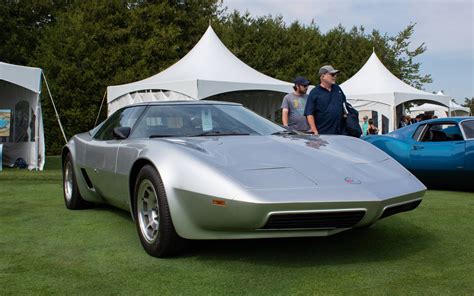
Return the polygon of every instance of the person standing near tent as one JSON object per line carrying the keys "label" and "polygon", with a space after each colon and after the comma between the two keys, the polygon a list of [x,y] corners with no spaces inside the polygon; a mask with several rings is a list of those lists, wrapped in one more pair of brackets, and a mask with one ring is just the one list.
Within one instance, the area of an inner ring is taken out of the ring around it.
{"label": "person standing near tent", "polygon": [[315,87],[309,94],[304,114],[306,117],[312,133],[317,134],[344,134],[343,113],[343,103],[347,100],[341,88],[336,83],[336,77],[339,70],[334,69],[331,65],[325,65],[319,69],[320,84]]}
{"label": "person standing near tent", "polygon": [[304,112],[308,95],[306,94],[310,81],[303,77],[296,77],[294,80],[293,92],[286,95],[283,99],[281,107],[282,109],[282,120],[283,126],[288,127],[293,130],[304,131],[308,131],[309,127],[305,115],[304,117]]}
{"label": "person standing near tent", "polygon": [[378,129],[375,125],[373,119],[371,119],[373,118],[369,119],[368,124],[369,122],[368,135],[377,135],[379,130]]}
{"label": "person standing near tent", "polygon": [[409,116],[402,116],[402,118],[399,124],[398,128],[402,128],[407,126],[410,125],[410,120]]}
{"label": "person standing near tent", "polygon": [[364,136],[368,134],[368,125],[369,127],[368,121],[368,117],[366,114],[363,118],[362,131],[363,132],[362,135]]}

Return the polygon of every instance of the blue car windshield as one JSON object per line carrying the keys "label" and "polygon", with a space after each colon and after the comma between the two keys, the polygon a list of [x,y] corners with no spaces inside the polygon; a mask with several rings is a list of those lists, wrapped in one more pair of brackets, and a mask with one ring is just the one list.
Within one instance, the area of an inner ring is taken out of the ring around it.
{"label": "blue car windshield", "polygon": [[150,105],[133,130],[131,136],[133,138],[168,137],[187,137],[210,136],[247,135],[268,135],[278,133],[285,131],[283,128],[239,105],[199,104],[172,104],[168,105]]}
{"label": "blue car windshield", "polygon": [[470,120],[462,123],[462,127],[463,127],[466,138],[467,139],[474,139],[474,120]]}

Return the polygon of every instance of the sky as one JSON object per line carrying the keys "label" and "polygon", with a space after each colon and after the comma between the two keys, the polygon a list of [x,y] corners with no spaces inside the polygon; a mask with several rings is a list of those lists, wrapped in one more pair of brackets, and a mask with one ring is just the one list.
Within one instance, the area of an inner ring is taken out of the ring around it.
{"label": "sky", "polygon": [[386,33],[392,37],[407,27],[411,23],[416,23],[409,48],[412,50],[424,42],[428,50],[413,60],[421,63],[420,74],[431,74],[433,82],[423,86],[424,90],[430,92],[437,92],[441,90],[447,95],[451,96],[459,103],[464,103],[464,97],[474,98],[474,0],[333,0],[329,1],[315,0],[223,0],[223,6],[227,6],[228,11],[236,10],[242,13],[249,12],[253,17],[272,15],[273,17],[281,15],[288,26],[295,21],[308,25],[313,20],[323,33],[341,24],[348,30],[355,26],[363,26],[369,34],[374,28],[382,34]]}

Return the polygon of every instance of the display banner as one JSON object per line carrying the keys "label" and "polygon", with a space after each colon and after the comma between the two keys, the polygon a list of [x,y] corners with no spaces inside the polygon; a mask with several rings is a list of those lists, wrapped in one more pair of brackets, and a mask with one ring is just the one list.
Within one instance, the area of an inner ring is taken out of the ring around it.
{"label": "display banner", "polygon": [[0,109],[0,137],[9,137],[10,135],[10,130],[11,114],[11,110],[9,109]]}

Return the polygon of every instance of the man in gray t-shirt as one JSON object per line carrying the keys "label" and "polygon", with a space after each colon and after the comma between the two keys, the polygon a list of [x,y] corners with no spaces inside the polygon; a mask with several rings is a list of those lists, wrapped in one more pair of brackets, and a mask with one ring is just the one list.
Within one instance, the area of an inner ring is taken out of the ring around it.
{"label": "man in gray t-shirt", "polygon": [[304,113],[306,102],[308,95],[306,94],[310,81],[309,81],[303,77],[297,77],[294,81],[293,92],[286,95],[283,99],[281,107],[282,109],[282,119],[283,125],[289,127],[290,129],[302,131],[309,131],[309,126]]}

